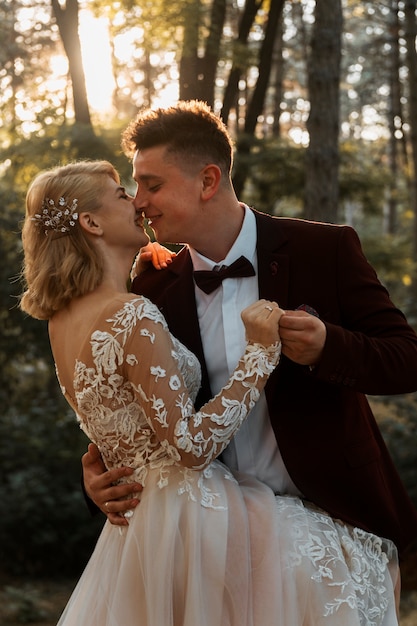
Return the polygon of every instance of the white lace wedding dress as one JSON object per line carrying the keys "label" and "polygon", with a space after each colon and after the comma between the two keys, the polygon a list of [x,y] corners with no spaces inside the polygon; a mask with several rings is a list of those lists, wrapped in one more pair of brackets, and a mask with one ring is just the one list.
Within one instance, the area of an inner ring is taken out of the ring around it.
{"label": "white lace wedding dress", "polygon": [[200,383],[200,368],[196,357],[170,335],[160,311],[145,298],[132,296],[128,301],[117,300],[106,306],[77,359],[74,381],[65,386],[58,370],[63,393],[76,411],[83,431],[98,445],[108,468],[127,464],[136,470],[130,479],[144,484],[140,503],[129,519],[129,526],[121,528],[106,522],[94,552],[59,622],[59,626],[395,626],[396,622],[393,590],[398,572],[395,548],[391,542],[331,519],[327,514],[294,496],[275,497],[271,490],[251,477],[233,474],[215,458],[222,451],[247,414],[280,356],[277,345],[265,351],[258,345],[249,345],[228,386],[197,413],[192,406]]}

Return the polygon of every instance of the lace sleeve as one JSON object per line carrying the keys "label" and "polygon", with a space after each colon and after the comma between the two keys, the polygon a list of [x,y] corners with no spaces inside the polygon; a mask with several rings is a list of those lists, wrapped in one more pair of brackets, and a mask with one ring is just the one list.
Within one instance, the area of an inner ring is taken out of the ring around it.
{"label": "lace sleeve", "polygon": [[136,305],[135,318],[130,325],[120,318],[111,320],[113,333],[123,351],[124,375],[130,382],[148,422],[167,454],[182,465],[195,469],[200,469],[206,466],[223,451],[257,400],[270,374],[278,363],[280,355],[280,344],[274,344],[266,348],[258,344],[249,343],[230,380],[219,394],[202,407],[200,411],[195,410],[176,359],[173,341],[163,318],[156,307],[142,300]]}

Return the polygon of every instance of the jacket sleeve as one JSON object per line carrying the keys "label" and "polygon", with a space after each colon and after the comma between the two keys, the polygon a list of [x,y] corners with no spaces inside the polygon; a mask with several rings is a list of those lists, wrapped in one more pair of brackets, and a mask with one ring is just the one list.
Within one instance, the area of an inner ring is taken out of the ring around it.
{"label": "jacket sleeve", "polygon": [[380,283],[374,270],[364,256],[359,239],[355,231],[349,227],[342,227],[338,229],[335,278],[336,284],[332,286],[337,295],[338,312],[335,321],[323,319],[327,329],[327,337],[321,360],[313,375],[324,381],[345,386],[370,395],[387,395],[414,392],[417,388],[417,336],[406,320],[401,311],[394,306],[385,287]]}

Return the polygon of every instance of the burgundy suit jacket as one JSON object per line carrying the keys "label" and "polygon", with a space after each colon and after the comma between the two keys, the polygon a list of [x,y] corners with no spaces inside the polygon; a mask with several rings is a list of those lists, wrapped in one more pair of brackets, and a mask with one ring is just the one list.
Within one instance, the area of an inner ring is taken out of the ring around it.
{"label": "burgundy suit jacket", "polygon": [[[417,336],[393,303],[363,254],[358,237],[352,228],[269,216],[255,211],[257,227],[258,278],[260,297],[277,301],[282,309],[294,309],[303,304],[313,307],[327,327],[327,337],[321,361],[312,371],[284,357],[266,385],[266,394],[271,421],[284,462],[293,481],[308,500],[314,502],[335,517],[394,541],[400,551],[417,537],[417,512],[410,500],[394,466],[364,394],[389,395],[417,391]],[[203,379],[197,404],[201,405],[211,397],[197,317],[191,259],[187,248],[183,248],[166,271],[151,268],[134,281],[131,289],[148,297],[157,304],[164,315],[172,333],[197,355],[202,365]]]}

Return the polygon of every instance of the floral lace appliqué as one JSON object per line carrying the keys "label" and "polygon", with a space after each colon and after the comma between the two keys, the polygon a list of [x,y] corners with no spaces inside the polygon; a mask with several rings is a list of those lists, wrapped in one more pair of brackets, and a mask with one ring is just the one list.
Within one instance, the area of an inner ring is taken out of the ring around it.
{"label": "floral lace appliqu\u00e9", "polygon": [[310,504],[310,517],[306,518],[303,505],[300,500],[290,498],[277,498],[278,510],[282,513],[287,508],[291,519],[292,550],[289,555],[288,568],[310,569],[312,584],[321,585],[321,589],[329,589],[328,600],[323,603],[323,618],[337,615],[344,605],[356,610],[359,617],[359,623],[364,626],[377,626],[381,624],[388,607],[390,595],[387,591],[387,571],[386,566],[395,553],[395,548],[392,542],[332,519],[329,515]]}

